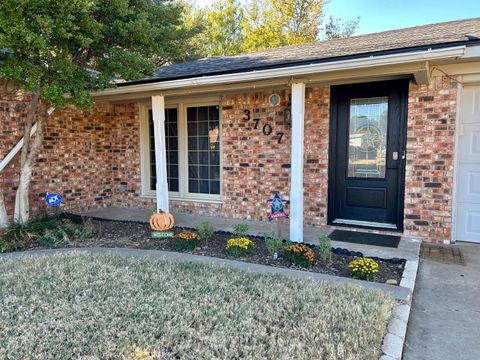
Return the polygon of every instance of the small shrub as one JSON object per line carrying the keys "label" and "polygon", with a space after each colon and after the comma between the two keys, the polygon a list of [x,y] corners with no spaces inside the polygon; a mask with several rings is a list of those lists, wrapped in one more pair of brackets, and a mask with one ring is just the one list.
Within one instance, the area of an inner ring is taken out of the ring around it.
{"label": "small shrub", "polygon": [[36,239],[35,243],[40,246],[49,247],[56,247],[67,244],[69,241],[70,237],[67,232],[62,226],[57,229],[48,229],[41,235]]}
{"label": "small shrub", "polygon": [[319,252],[319,256],[322,262],[326,263],[330,263],[332,254],[331,240],[328,236],[328,235],[323,234],[319,236],[319,247],[318,245]]}
{"label": "small shrub", "polygon": [[201,240],[207,240],[214,236],[215,231],[214,227],[208,222],[204,222],[197,227],[197,232]]}
{"label": "small shrub", "polygon": [[193,231],[181,231],[174,236],[173,241],[173,246],[176,250],[180,251],[185,250],[191,250],[198,246],[200,242],[200,238],[199,234]]}
{"label": "small shrub", "polygon": [[265,243],[268,251],[271,254],[278,253],[282,250],[283,244],[283,242],[281,238],[274,232],[270,233],[268,233],[264,234]]}
{"label": "small shrub", "polygon": [[305,245],[301,244],[292,244],[284,247],[283,250],[283,258],[291,265],[295,265],[304,268],[309,268],[313,264],[314,260],[314,253],[312,249]]}
{"label": "small shrub", "polygon": [[232,238],[227,241],[227,245],[225,249],[226,253],[230,255],[237,256],[245,256],[253,252],[254,245],[253,241],[247,238],[243,237],[238,237],[240,238]]}
{"label": "small shrub", "polygon": [[236,224],[234,227],[233,234],[240,237],[243,236],[247,235],[248,231],[248,227],[249,228],[247,224]]}
{"label": "small shrub", "polygon": [[373,279],[374,275],[379,272],[378,263],[372,259],[366,258],[361,257],[353,260],[348,264],[348,268],[352,271],[352,278],[357,279],[365,280],[369,280]]}
{"label": "small shrub", "polygon": [[52,217],[46,216],[34,219],[25,224],[12,223],[4,232],[0,241],[0,252],[12,251],[29,248],[34,245],[49,247],[56,247],[61,246],[76,240],[83,240],[92,236],[95,232],[93,226],[89,222],[65,215]]}

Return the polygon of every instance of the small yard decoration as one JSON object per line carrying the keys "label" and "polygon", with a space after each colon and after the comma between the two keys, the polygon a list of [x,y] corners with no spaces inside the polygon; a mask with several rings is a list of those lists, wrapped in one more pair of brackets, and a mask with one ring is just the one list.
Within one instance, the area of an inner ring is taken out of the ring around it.
{"label": "small yard decoration", "polygon": [[283,250],[283,258],[291,265],[295,265],[304,268],[308,268],[313,265],[314,259],[314,253],[312,249],[305,245],[301,244],[292,244],[284,247]]}
{"label": "small yard decoration", "polygon": [[[269,221],[275,220],[276,224],[276,236],[278,239],[282,239],[281,225],[280,220],[282,218],[288,218],[288,216],[284,209],[284,205],[288,202],[281,199],[277,191],[273,198],[267,201],[271,207],[271,211],[269,215],[268,214]],[[278,251],[272,254],[274,259],[278,258]]]}
{"label": "small yard decoration", "polygon": [[50,193],[46,195],[45,200],[46,204],[52,207],[56,207],[61,205],[62,199],[60,195],[55,193]]}
{"label": "small yard decoration", "polygon": [[173,245],[176,250],[191,250],[198,246],[201,240],[199,234],[193,231],[188,230],[184,230],[176,234],[175,235],[173,239]]}
{"label": "small yard decoration", "polygon": [[372,259],[366,258],[361,257],[353,260],[348,264],[349,269],[351,269],[352,273],[352,278],[356,279],[367,280],[372,280],[374,275],[379,272],[378,263]]}
{"label": "small yard decoration", "polygon": [[165,212],[161,210],[157,213],[154,213],[151,215],[149,223],[152,230],[151,237],[173,237],[173,232],[169,230],[173,227],[174,223],[174,218],[169,212]]}
{"label": "small yard decoration", "polygon": [[227,245],[225,249],[226,253],[230,255],[237,256],[245,256],[253,252],[254,245],[253,241],[247,238],[243,237],[238,237],[240,238],[232,238],[227,241]]}

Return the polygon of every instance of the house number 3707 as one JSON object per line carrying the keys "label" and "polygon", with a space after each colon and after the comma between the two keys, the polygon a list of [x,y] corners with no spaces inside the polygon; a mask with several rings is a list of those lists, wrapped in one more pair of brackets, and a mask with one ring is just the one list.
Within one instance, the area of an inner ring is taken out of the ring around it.
{"label": "house number 3707", "polygon": [[[252,119],[251,115],[251,111],[245,108],[243,118],[246,122],[252,120],[254,124],[253,129],[257,130],[261,128],[262,133],[267,136],[271,135],[273,130],[271,125],[268,123],[263,124],[263,127],[261,124],[261,119],[259,118],[254,118]],[[277,143],[281,145],[284,134],[284,132],[276,132],[277,142]]]}

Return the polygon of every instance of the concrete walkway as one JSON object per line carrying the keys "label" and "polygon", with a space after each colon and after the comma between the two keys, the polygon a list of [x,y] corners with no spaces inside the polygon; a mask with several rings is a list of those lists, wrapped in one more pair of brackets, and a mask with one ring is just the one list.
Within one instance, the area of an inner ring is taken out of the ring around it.
{"label": "concrete walkway", "polygon": [[417,278],[417,282],[413,298],[413,302],[404,350],[404,360],[480,360],[480,244],[458,243],[466,262],[466,266],[458,265],[450,265],[426,260],[422,260]]}
{"label": "concrete walkway", "polygon": [[[232,231],[235,225],[239,223],[246,223],[249,227],[249,233],[252,235],[262,235],[267,232],[271,232],[275,231],[275,224],[266,222],[236,219],[225,219],[227,218],[182,213],[173,213],[176,226],[190,227],[194,228],[206,221],[210,222],[217,230]],[[418,260],[419,247],[421,242],[416,239],[403,236],[400,242],[398,248],[391,248],[360,244],[356,244],[336,241],[332,241],[332,246],[362,252],[364,256],[384,258],[401,258],[416,261]],[[145,222],[150,218],[151,211],[147,209],[107,207],[107,208],[94,209],[81,214],[87,216],[110,220]],[[311,243],[317,243],[318,236],[323,233],[328,235],[334,228],[328,226],[320,229],[315,227],[306,226],[304,229],[304,241]],[[283,222],[282,233],[286,239],[289,233],[288,222]]]}

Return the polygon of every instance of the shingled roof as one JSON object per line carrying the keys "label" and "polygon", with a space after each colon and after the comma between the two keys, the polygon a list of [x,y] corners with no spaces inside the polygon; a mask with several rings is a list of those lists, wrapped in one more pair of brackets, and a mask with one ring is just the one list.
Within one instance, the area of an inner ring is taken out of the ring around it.
{"label": "shingled roof", "polygon": [[248,71],[269,68],[299,65],[307,63],[329,61],[372,54],[411,51],[416,49],[437,48],[459,45],[476,43],[480,42],[480,18],[462,20],[440,23],[362,35],[341,39],[325,40],[307,44],[281,47],[257,52],[239,54],[234,56],[210,57],[159,68],[151,78],[138,81],[141,82],[151,82]]}

